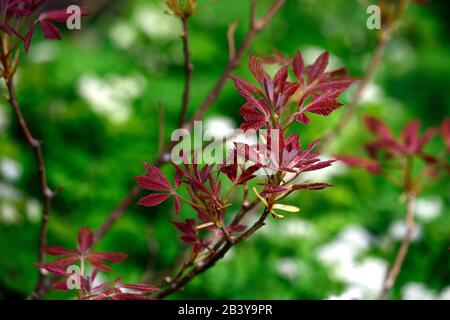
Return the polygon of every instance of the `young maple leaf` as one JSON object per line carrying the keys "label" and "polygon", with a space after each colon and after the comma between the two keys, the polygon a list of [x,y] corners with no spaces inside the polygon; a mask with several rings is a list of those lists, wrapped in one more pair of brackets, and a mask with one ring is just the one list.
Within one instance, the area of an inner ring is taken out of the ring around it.
{"label": "young maple leaf", "polygon": [[143,176],[138,176],[135,178],[138,184],[143,188],[147,190],[156,191],[166,191],[163,193],[154,193],[144,197],[139,200],[138,204],[149,207],[158,205],[162,203],[172,196],[174,197],[174,207],[178,215],[181,207],[181,203],[179,195],[176,192],[176,187],[178,187],[178,182],[174,189],[171,184],[168,180],[162,173],[160,169],[145,162],[143,164],[148,174]]}
{"label": "young maple leaf", "polygon": [[37,266],[57,275],[69,276],[66,271],[68,266],[72,265],[79,262],[83,263],[86,261],[93,265],[96,269],[108,272],[112,269],[104,263],[106,262],[113,263],[118,263],[125,259],[127,255],[122,253],[108,252],[91,252],[91,247],[93,246],[94,236],[93,232],[88,228],[81,228],[78,233],[77,249],[70,249],[59,246],[47,246],[43,248],[46,254],[54,256],[61,256],[63,257]]}
{"label": "young maple leaf", "polygon": [[424,160],[427,165],[441,165],[435,156],[426,154],[423,150],[432,137],[436,134],[436,128],[432,127],[426,130],[423,135],[418,134],[421,125],[419,120],[413,120],[408,123],[403,130],[399,138],[396,138],[390,129],[381,121],[374,117],[365,117],[365,122],[367,129],[373,134],[375,139],[365,147],[370,157],[366,158],[345,155],[341,155],[337,157],[346,164],[352,167],[357,167],[366,169],[369,173],[381,173],[383,167],[379,162],[379,155],[380,151],[384,151],[388,159],[415,156]]}
{"label": "young maple leaf", "polygon": [[447,118],[442,121],[440,128],[442,136],[448,152],[450,152],[450,118]]}
{"label": "young maple leaf", "polygon": [[179,238],[184,242],[192,245],[195,253],[197,253],[204,249],[209,249],[209,243],[199,237],[198,232],[197,225],[194,219],[186,219],[185,222],[181,222],[173,221],[172,222],[178,230],[182,232],[183,235]]}

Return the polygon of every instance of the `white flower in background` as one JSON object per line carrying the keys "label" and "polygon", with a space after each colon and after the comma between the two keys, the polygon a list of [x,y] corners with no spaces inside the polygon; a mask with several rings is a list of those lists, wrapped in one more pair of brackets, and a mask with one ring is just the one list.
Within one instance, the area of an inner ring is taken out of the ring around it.
{"label": "white flower in background", "polygon": [[20,191],[9,185],[0,183],[0,199],[5,198],[3,199],[7,199],[11,201],[17,201],[21,199],[22,198],[22,194]]}
{"label": "white flower in background", "polygon": [[111,122],[120,124],[125,122],[129,119],[131,111],[131,105],[134,100],[141,95],[145,85],[145,80],[140,76],[134,76],[122,77],[115,75],[111,75],[103,79],[93,75],[85,75],[79,80],[78,89],[80,96],[84,98],[90,105],[94,111],[108,118]]}
{"label": "white flower in background", "polygon": [[[407,227],[406,226],[405,221],[401,220],[397,220],[395,221],[390,224],[388,233],[391,238],[398,241],[403,240],[406,234]],[[412,241],[416,241],[420,239],[422,234],[422,227],[416,223],[413,233],[412,237]]]}
{"label": "white flower in background", "polygon": [[359,263],[355,263],[353,270],[344,275],[343,273],[341,276],[341,280],[347,283],[352,285],[361,287],[366,294],[366,298],[375,298],[377,293],[382,289],[383,284],[388,266],[387,262],[381,259],[377,258],[368,258]]}
{"label": "white flower in background", "polygon": [[434,219],[438,217],[442,213],[443,205],[442,200],[438,197],[430,197],[426,198],[421,198],[417,199],[416,203],[415,212],[416,217],[421,220],[426,222]]}
{"label": "white flower in background", "polygon": [[26,215],[29,221],[33,223],[39,222],[40,218],[41,218],[41,209],[39,201],[38,201],[35,199],[28,199],[26,203]]}
{"label": "white flower in background", "polygon": [[341,294],[336,295],[332,295],[327,298],[327,300],[360,300],[364,298],[364,294],[363,290],[359,287],[348,287],[348,288],[344,290]]}
{"label": "white flower in background", "polygon": [[137,32],[134,26],[125,21],[119,21],[113,25],[109,32],[109,36],[113,43],[118,47],[122,49],[127,49],[131,47],[135,41],[137,37]]}
{"label": "white flower in background", "polygon": [[301,219],[291,219],[290,218],[289,223],[282,224],[282,235],[290,236],[295,237],[310,237],[315,235],[316,231],[314,226],[311,222]]}
{"label": "white flower in background", "polygon": [[177,38],[180,34],[181,28],[178,22],[175,18],[168,15],[164,13],[164,9],[160,6],[152,6],[146,5],[137,7],[133,15],[133,19],[139,29],[144,33],[150,38],[159,40],[172,38],[171,39]]}
{"label": "white flower in background", "polygon": [[298,277],[299,273],[299,265],[296,259],[292,258],[283,258],[279,260],[278,261],[276,265],[276,269],[279,275],[284,278],[291,281],[295,280]]}
{"label": "white flower in background", "polygon": [[17,223],[19,219],[19,215],[15,207],[13,206],[8,202],[2,202],[4,203],[0,205],[0,221],[1,221],[6,225],[12,225]]}
{"label": "white flower in background", "polygon": [[442,292],[440,293],[439,298],[441,300],[450,300],[450,286],[445,288],[444,288]]}
{"label": "white flower in background", "polygon": [[28,59],[35,63],[43,63],[50,62],[56,59],[56,58],[58,54],[58,44],[57,44],[53,42],[46,41],[42,41],[44,42],[34,43],[30,48],[30,52],[27,56]]}
{"label": "white flower in background", "polygon": [[1,158],[0,161],[0,170],[1,174],[6,180],[11,181],[15,181],[20,178],[20,177],[22,173],[22,168],[20,164],[12,159],[6,158]]}
{"label": "white flower in background", "polygon": [[7,127],[9,122],[8,115],[7,110],[6,112],[6,107],[2,104],[0,104],[0,133],[4,131]]}
{"label": "white flower in background", "polygon": [[347,266],[352,263],[360,253],[370,248],[371,236],[364,228],[358,225],[349,225],[338,234],[335,240],[318,248],[318,254],[317,258],[322,262],[326,264],[339,266],[340,265]]}
{"label": "white flower in background", "polygon": [[406,300],[433,300],[437,298],[437,296],[433,291],[428,288],[422,283],[413,282],[407,284],[403,287],[401,291],[403,299]]}
{"label": "white flower in background", "polygon": [[[317,257],[319,261],[332,268],[334,276],[339,280],[351,286],[352,290],[358,288],[357,292],[362,294],[351,297],[345,292],[341,295],[331,297],[335,298],[359,298],[363,295],[366,298],[374,298],[376,294],[381,288],[387,267],[387,263],[383,260],[376,258],[367,258],[360,262],[357,259],[360,254],[370,249],[372,237],[367,230],[358,225],[349,225],[337,235],[334,241],[319,247]],[[356,291],[351,291],[352,294]]]}
{"label": "white flower in background", "polygon": [[384,93],[382,88],[371,81],[364,89],[361,96],[361,102],[366,104],[369,103],[375,103],[379,102],[383,100]]}
{"label": "white flower in background", "polygon": [[204,135],[207,137],[212,137],[218,139],[226,137],[232,134],[235,128],[235,123],[231,118],[227,117],[211,117],[206,120],[204,126]]}
{"label": "white flower in background", "polygon": [[359,225],[348,225],[339,235],[339,239],[344,242],[352,246],[359,252],[361,252],[369,249],[372,238],[370,234],[366,229]]}

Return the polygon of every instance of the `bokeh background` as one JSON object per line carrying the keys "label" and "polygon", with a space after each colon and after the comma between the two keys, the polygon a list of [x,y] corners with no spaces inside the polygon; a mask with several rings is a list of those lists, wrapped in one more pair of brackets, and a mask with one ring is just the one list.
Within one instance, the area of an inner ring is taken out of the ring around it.
{"label": "bokeh background", "polygon": [[[183,85],[183,71],[179,20],[163,13],[166,9],[162,1],[142,0],[88,2],[92,15],[84,21],[81,31],[65,33],[63,42],[48,42],[39,34],[28,56],[23,55],[17,82],[19,100],[34,135],[44,140],[44,152],[51,187],[64,186],[63,191],[54,199],[49,228],[49,244],[74,247],[78,227],[97,228],[133,185],[133,177],[142,173],[141,160],[154,161],[157,147],[158,102],[164,103],[167,140],[176,126]],[[403,222],[405,207],[399,200],[401,191],[381,177],[374,177],[361,170],[350,170],[338,164],[310,178],[336,185],[321,192],[302,192],[290,199],[290,203],[301,207],[302,212],[283,220],[271,220],[261,232],[232,250],[218,265],[196,279],[173,298],[274,299],[374,298],[379,291],[387,266],[394,256],[406,228]],[[426,127],[438,124],[443,117],[450,115],[450,46],[447,2],[435,0],[426,6],[411,5],[404,16],[400,28],[388,45],[381,65],[374,80],[365,91],[357,114],[340,137],[334,140],[327,153],[363,154],[360,146],[369,136],[361,124],[362,115],[374,113],[398,131],[412,118],[420,118]],[[21,299],[31,292],[36,282],[37,239],[40,222],[41,199],[32,151],[23,139],[10,107],[3,101],[0,108],[0,299]],[[324,49],[330,52],[333,67],[346,66],[354,77],[363,74],[374,46],[376,32],[366,29],[366,8],[372,1],[326,0],[288,0],[285,6],[250,48],[252,52],[271,54],[276,50],[292,56],[298,48],[310,64]],[[395,299],[432,298],[450,299],[450,236],[449,177],[426,183],[416,209],[417,228],[412,246],[392,295]],[[126,282],[157,281],[174,265],[180,252],[186,249],[170,222],[175,212],[169,203],[156,208],[144,208],[133,205],[98,246],[97,250],[126,252],[131,257],[115,267],[111,277],[121,274]],[[194,70],[191,113],[195,110],[223,70],[227,57],[226,27],[233,21],[240,23],[235,36],[238,43],[243,38],[248,22],[248,2],[241,0],[199,0],[199,11],[191,20],[191,42]],[[229,82],[205,119],[207,124],[217,130],[240,125],[238,110],[242,101]],[[315,117],[309,126],[297,128],[304,142],[318,138],[340,118],[341,110],[328,117]],[[427,150],[433,153],[443,148],[442,140],[434,139]],[[248,79],[250,75],[244,63],[236,73]],[[46,298],[71,298],[66,293],[52,292]],[[345,103],[352,94],[351,90],[342,98]],[[261,0],[261,10],[270,3]],[[186,211],[181,214],[186,217],[194,213]],[[54,1],[59,8],[63,2]]]}

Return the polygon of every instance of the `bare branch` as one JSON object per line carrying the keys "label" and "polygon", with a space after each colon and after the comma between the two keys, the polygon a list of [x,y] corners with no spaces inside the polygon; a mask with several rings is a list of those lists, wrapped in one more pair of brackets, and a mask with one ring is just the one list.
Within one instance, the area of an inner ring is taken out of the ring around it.
{"label": "bare branch", "polygon": [[182,36],[184,61],[185,71],[185,86],[183,95],[182,100],[182,105],[180,113],[179,124],[180,128],[184,124],[186,117],[189,105],[192,79],[192,72],[193,68],[190,51],[189,44],[189,31],[188,20],[189,18],[182,15],[180,18],[182,25]]}
{"label": "bare branch", "polygon": [[382,60],[383,53],[387,43],[389,40],[393,31],[397,21],[400,19],[402,14],[406,8],[407,0],[401,0],[387,20],[378,35],[376,46],[369,62],[366,72],[350,102],[345,108],[341,117],[335,127],[325,134],[319,145],[320,151],[324,150],[333,139],[334,137],[338,136],[351,120],[358,106],[362,96],[367,86],[372,80]]}
{"label": "bare branch", "polygon": [[237,24],[238,23],[234,22],[233,23],[229,25],[227,34],[229,53],[229,60],[233,60],[235,56],[236,52],[235,43],[235,37],[234,37],[236,29],[237,29]]}
{"label": "bare branch", "polygon": [[394,285],[399,274],[402,268],[404,261],[409,249],[413,235],[415,225],[414,221],[414,217],[415,195],[408,195],[407,203],[406,222],[406,231],[405,236],[402,242],[392,267],[391,267],[380,294],[379,299],[383,300],[390,291]]}
{"label": "bare branch", "polygon": [[[42,151],[42,142],[34,138],[22,113],[16,94],[13,78],[13,73],[9,72],[8,58],[3,58],[3,70],[7,89],[9,94],[8,101],[14,110],[17,119],[27,142],[33,150],[39,178],[41,190],[44,200],[39,237],[39,245],[38,260],[39,264],[44,264],[46,255],[44,249],[47,244],[47,237],[48,225],[51,207],[51,200],[57,192],[53,192],[48,185],[46,173],[46,169]],[[44,285],[45,276],[39,268],[39,274],[38,281],[34,290],[32,296],[36,295],[43,289]],[[3,51],[1,55],[5,55]]]}

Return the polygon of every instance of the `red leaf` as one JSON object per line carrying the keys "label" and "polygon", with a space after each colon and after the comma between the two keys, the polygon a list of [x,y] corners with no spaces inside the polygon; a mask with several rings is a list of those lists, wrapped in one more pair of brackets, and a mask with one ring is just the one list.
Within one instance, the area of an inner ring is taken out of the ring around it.
{"label": "red leaf", "polygon": [[28,52],[29,48],[31,44],[32,38],[34,34],[36,27],[36,23],[33,23],[27,33],[26,33],[24,45],[25,52]]}
{"label": "red leaf", "polygon": [[78,235],[78,242],[77,246],[79,251],[82,253],[86,252],[92,247],[93,243],[94,235],[92,231],[88,228],[84,227],[79,230]]}
{"label": "red leaf", "polygon": [[257,108],[260,112],[264,113],[266,112],[263,106],[259,101],[259,100],[254,97],[251,92],[247,89],[246,84],[242,81],[245,81],[237,77],[231,77],[234,83],[237,90],[242,97],[252,105]]}
{"label": "red leaf", "polygon": [[128,257],[128,255],[127,254],[112,252],[97,252],[93,253],[90,253],[88,256],[100,261],[105,261],[113,263],[117,263],[122,261]]}
{"label": "red leaf", "polygon": [[249,60],[249,68],[255,78],[260,84],[262,87],[264,84],[264,79],[269,77],[268,76],[266,72],[265,72],[262,64],[255,56],[251,56]]}
{"label": "red leaf", "polygon": [[386,126],[379,120],[373,117],[366,117],[365,120],[366,127],[374,134],[383,140],[392,140],[393,138],[392,134],[389,128]]}
{"label": "red leaf", "polygon": [[171,196],[171,194],[165,193],[157,193],[141,198],[138,203],[139,205],[151,207],[152,206],[156,206],[160,204],[166,200]]}
{"label": "red leaf", "polygon": [[262,94],[260,90],[255,86],[249,82],[241,78],[234,76],[230,76],[230,77],[235,83],[238,82],[249,92],[253,94]]}
{"label": "red leaf", "polygon": [[317,80],[323,75],[325,71],[327,66],[328,66],[329,54],[328,52],[324,52],[319,56],[311,67],[310,72],[309,70],[308,84],[310,84],[316,80]]}
{"label": "red leaf", "polygon": [[296,76],[298,80],[302,81],[303,80],[304,66],[304,62],[301,54],[300,51],[297,51],[293,63],[293,69]]}
{"label": "red leaf", "polygon": [[157,191],[168,191],[172,189],[171,185],[167,178],[163,175],[160,169],[145,162],[143,164],[148,174],[144,176],[139,176],[135,178],[138,184],[143,188],[148,190]]}
{"label": "red leaf", "polygon": [[44,252],[49,255],[66,255],[68,256],[77,255],[77,253],[75,250],[64,248],[66,247],[58,246],[48,246],[44,247]]}
{"label": "red leaf", "polygon": [[176,193],[174,196],[174,204],[175,210],[177,215],[179,215],[181,207],[181,203],[180,198]]}
{"label": "red leaf", "polygon": [[339,159],[340,160],[349,166],[354,167],[358,167],[366,169],[368,172],[373,173],[380,173],[381,169],[378,163],[375,161],[371,159],[361,158],[350,156],[345,156],[343,155],[338,157]]}
{"label": "red leaf", "polygon": [[39,16],[39,21],[43,21],[48,20],[65,23],[70,16],[70,14],[68,14],[66,9],[61,9],[57,10],[52,10],[44,12]]}
{"label": "red leaf", "polygon": [[160,289],[153,286],[148,285],[144,284],[120,284],[120,287],[123,288],[134,290],[142,292],[153,293],[151,292],[156,292],[160,291]]}
{"label": "red leaf", "polygon": [[64,280],[57,282],[52,285],[52,288],[56,290],[60,290],[65,291],[69,290],[67,286],[67,280]]}
{"label": "red leaf", "polygon": [[53,40],[61,40],[61,34],[58,28],[52,23],[46,20],[41,20],[43,21],[40,21],[41,28],[43,32],[46,39]]}
{"label": "red leaf", "polygon": [[444,141],[446,145],[448,151],[450,151],[450,118],[448,118],[444,120],[441,125],[441,133]]}
{"label": "red leaf", "polygon": [[310,190],[320,190],[324,189],[328,187],[332,187],[333,186],[325,183],[314,183],[312,184],[301,184],[292,186],[292,189],[295,190],[299,190],[303,189]]}
{"label": "red leaf", "polygon": [[404,129],[401,135],[401,136],[406,147],[409,153],[414,153],[418,151],[419,145],[419,139],[418,135],[420,126],[420,121],[416,120],[414,120],[407,124],[407,125]]}

